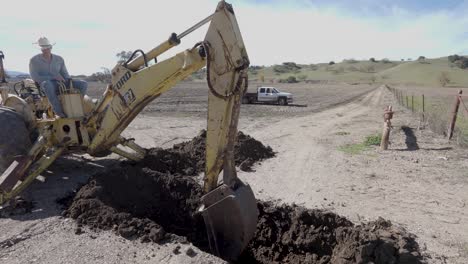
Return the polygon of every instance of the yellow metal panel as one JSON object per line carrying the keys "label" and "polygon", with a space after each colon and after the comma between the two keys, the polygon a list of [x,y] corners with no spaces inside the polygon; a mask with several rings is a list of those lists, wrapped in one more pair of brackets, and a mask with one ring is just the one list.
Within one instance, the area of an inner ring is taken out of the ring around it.
{"label": "yellow metal panel", "polygon": [[105,150],[116,144],[119,138],[120,134],[128,125],[143,109],[148,104],[162,93],[170,89],[177,83],[195,71],[205,66],[206,62],[198,53],[198,49],[184,51],[169,59],[152,66],[143,69],[137,72],[133,72],[121,66],[117,66],[113,71],[115,75],[112,80],[112,90],[109,94],[112,98],[110,104],[99,109],[98,117],[96,122],[100,123],[97,133],[94,137],[89,148],[89,153],[92,154]]}
{"label": "yellow metal panel", "polygon": [[233,162],[232,150],[236,139],[238,118],[240,106],[241,91],[236,91],[236,85],[240,77],[240,73],[238,69],[248,67],[248,58],[236,19],[230,8],[224,2],[220,2],[218,9],[213,18],[205,39],[209,50],[209,82],[213,90],[209,95],[208,124],[207,131],[205,181],[205,191],[208,192],[217,187],[218,176],[222,169],[225,168],[224,174],[228,173],[235,177],[235,168]]}
{"label": "yellow metal panel", "polygon": [[82,96],[79,94],[75,93],[71,93],[69,94],[63,94],[59,95],[59,98],[63,108],[64,112],[68,118],[79,118],[84,116],[83,101]]}

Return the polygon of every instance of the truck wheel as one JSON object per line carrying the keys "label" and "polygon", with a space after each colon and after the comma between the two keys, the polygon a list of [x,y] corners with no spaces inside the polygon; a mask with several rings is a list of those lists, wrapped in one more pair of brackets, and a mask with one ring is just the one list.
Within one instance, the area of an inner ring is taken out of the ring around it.
{"label": "truck wheel", "polygon": [[247,98],[242,98],[242,104],[248,104],[249,103],[249,99]]}
{"label": "truck wheel", "polygon": [[254,98],[250,98],[248,103],[251,104],[255,103],[254,102]]}
{"label": "truck wheel", "polygon": [[278,103],[278,104],[283,106],[287,105],[287,102],[286,98],[279,98]]}
{"label": "truck wheel", "polygon": [[13,161],[15,156],[27,154],[32,145],[26,125],[24,120],[22,116],[16,112],[7,108],[0,107],[0,124],[2,124],[2,128],[0,130],[0,174],[4,172]]}

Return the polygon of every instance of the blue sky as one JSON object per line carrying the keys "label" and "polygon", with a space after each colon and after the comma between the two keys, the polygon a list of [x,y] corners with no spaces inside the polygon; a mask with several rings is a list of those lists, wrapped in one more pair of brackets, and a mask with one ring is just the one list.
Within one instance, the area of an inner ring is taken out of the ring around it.
{"label": "blue sky", "polygon": [[[399,59],[416,58],[421,55],[428,57],[438,57],[456,53],[468,53],[468,1],[456,0],[435,1],[371,0],[289,0],[232,0],[252,65],[268,65],[290,61],[301,63],[311,63],[326,62],[331,60],[381,58]],[[53,52],[63,56],[71,74],[88,74],[98,71],[103,67],[112,68],[116,62],[115,54],[121,50],[150,49],[166,39],[173,32],[179,33],[213,12],[216,6],[217,0],[173,0],[169,1],[155,0],[109,1],[81,0],[80,4],[71,6],[60,0],[47,0],[27,2],[23,0],[2,2],[3,11],[0,26],[0,48],[6,55],[5,68],[12,70],[28,71],[29,58],[39,52],[34,43],[40,36],[48,36],[55,44]],[[183,40],[181,45],[161,58],[167,57],[190,47],[204,36],[206,27]]]}

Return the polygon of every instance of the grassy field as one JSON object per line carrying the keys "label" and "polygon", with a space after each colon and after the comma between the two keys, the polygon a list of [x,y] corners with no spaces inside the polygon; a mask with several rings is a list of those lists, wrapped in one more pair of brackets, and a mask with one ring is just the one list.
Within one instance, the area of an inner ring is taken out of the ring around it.
{"label": "grassy field", "polygon": [[271,82],[275,83],[293,76],[300,81],[335,81],[353,83],[373,83],[406,84],[432,86],[441,86],[440,79],[441,75],[445,74],[449,81],[445,86],[448,87],[468,87],[468,70],[463,70],[448,61],[447,56],[442,58],[418,60],[416,61],[391,61],[385,60],[373,62],[369,61],[346,60],[332,65],[326,63],[306,65],[297,65],[297,68],[285,69],[277,65],[251,70],[251,79],[258,80],[264,78],[266,82]]}

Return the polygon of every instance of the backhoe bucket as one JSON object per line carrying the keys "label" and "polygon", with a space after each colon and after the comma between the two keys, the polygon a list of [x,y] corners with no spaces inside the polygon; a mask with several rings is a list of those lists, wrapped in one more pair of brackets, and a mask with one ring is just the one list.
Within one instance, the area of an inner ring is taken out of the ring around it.
{"label": "backhoe bucket", "polygon": [[258,212],[256,200],[252,190],[249,185],[244,184],[239,181],[238,187],[234,190],[224,184],[221,185],[201,198],[202,206],[200,210],[203,216],[207,230],[210,247],[213,253],[227,260],[236,260],[245,248],[255,234],[258,217]]}

